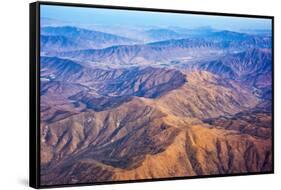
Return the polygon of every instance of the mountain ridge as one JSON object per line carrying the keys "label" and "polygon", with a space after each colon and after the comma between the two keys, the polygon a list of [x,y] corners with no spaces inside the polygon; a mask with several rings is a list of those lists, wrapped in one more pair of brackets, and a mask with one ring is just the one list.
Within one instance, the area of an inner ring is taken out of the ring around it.
{"label": "mountain ridge", "polygon": [[[108,47],[113,45],[130,44],[136,43],[136,41],[128,38],[112,34],[87,29],[83,29],[78,27],[68,26],[47,26],[41,28],[41,36],[45,36],[45,39],[48,38],[50,39],[55,36],[60,36],[72,43],[77,45],[75,49],[75,46],[71,46],[71,49],[79,50],[83,49],[92,48],[103,48]],[[61,50],[63,53],[63,51],[67,51],[71,50],[64,44],[61,44],[55,41],[48,41],[44,40],[40,42],[42,47],[48,46],[42,50],[48,53],[51,48],[48,47],[50,47],[55,48],[53,47],[58,47],[60,48],[55,51]]]}

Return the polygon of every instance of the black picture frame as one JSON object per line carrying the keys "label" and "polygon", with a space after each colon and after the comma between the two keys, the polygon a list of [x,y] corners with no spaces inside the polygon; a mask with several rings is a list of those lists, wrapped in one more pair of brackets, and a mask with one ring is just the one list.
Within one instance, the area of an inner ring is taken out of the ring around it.
{"label": "black picture frame", "polygon": [[[226,13],[210,12],[194,11],[182,10],[160,9],[151,8],[133,7],[102,5],[84,4],[40,1],[29,4],[29,40],[30,38],[29,45],[30,58],[29,73],[29,124],[30,122],[29,131],[29,185],[34,188],[42,188],[65,187],[80,186],[91,185],[114,184],[157,181],[190,179],[199,178],[226,177],[229,176],[243,176],[247,175],[270,174],[274,174],[274,16],[256,15],[242,14]],[[85,7],[111,9],[123,10],[146,11],[172,13],[194,14],[197,15],[225,16],[249,18],[263,18],[271,20],[272,32],[272,167],[271,171],[265,172],[236,173],[234,174],[210,175],[180,177],[162,178],[153,179],[133,180],[86,183],[68,184],[58,185],[51,185],[45,186],[40,184],[40,5],[56,5],[60,6]]]}

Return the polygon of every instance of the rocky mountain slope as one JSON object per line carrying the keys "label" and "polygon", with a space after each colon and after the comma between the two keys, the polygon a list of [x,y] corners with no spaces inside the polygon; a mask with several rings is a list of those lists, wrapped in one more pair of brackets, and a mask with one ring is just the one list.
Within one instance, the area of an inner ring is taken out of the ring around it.
{"label": "rocky mountain slope", "polygon": [[[242,130],[238,130],[234,127],[226,127],[218,122],[205,121],[200,119],[208,117],[213,118],[228,115],[238,114],[239,110],[249,110],[257,105],[258,99],[248,91],[232,81],[219,84],[220,78],[207,72],[187,73],[186,81],[184,85],[156,98],[135,97],[115,108],[108,110],[97,112],[91,110],[73,115],[64,119],[48,123],[44,123],[41,128],[42,139],[41,144],[44,150],[41,155],[42,173],[42,184],[54,184],[99,181],[124,180],[168,177],[235,173],[261,171],[267,171],[271,169],[271,140],[266,136],[260,136],[259,132]],[[266,120],[260,119],[268,126],[270,122],[270,117]],[[263,127],[261,122],[261,127],[254,126],[262,131]],[[224,107],[224,112],[220,109]]]}

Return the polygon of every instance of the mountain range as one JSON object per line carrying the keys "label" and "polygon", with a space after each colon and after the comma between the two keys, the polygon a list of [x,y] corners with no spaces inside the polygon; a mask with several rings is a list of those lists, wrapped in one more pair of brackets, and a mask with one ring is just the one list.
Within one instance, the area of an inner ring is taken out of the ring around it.
{"label": "mountain range", "polygon": [[41,144],[41,158],[40,179],[42,185],[51,185],[102,182],[109,181],[151,179],[190,176],[197,176],[235,174],[272,171],[272,61],[271,36],[267,33],[246,33],[223,30],[216,30],[206,27],[193,30],[177,27],[162,28],[154,27],[134,30],[139,36],[134,38],[123,35],[109,28],[102,31],[74,26],[45,26],[41,28],[40,86]]}
{"label": "mountain range", "polygon": [[[42,28],[41,29],[41,47],[43,47],[42,52],[49,52],[48,50],[52,50],[51,52],[57,52],[64,51],[77,50],[91,48],[102,48],[109,47],[114,45],[129,44],[133,44],[137,41],[120,36],[102,32],[91,30],[70,26],[47,26]],[[72,44],[69,48],[69,43]]]}
{"label": "mountain range", "polygon": [[[45,150],[41,157],[42,169],[42,182],[48,184],[69,183],[99,181],[108,181],[124,179],[140,179],[179,176],[205,175],[216,173],[234,173],[260,171],[265,171],[271,169],[271,142],[270,138],[271,116],[257,113],[250,115],[254,118],[259,118],[257,125],[245,115],[245,122],[249,122],[248,129],[233,128],[242,124],[241,113],[249,114],[248,110],[256,105],[259,101],[250,91],[231,81],[220,84],[222,80],[218,77],[206,71],[187,73],[186,81],[181,87],[167,92],[163,95],[156,98],[134,97],[113,108],[97,112],[90,109],[56,121],[48,122],[42,125],[42,145]],[[238,122],[229,128],[227,122],[231,119],[223,120],[219,119],[224,115]],[[214,120],[200,120],[207,117]]]}

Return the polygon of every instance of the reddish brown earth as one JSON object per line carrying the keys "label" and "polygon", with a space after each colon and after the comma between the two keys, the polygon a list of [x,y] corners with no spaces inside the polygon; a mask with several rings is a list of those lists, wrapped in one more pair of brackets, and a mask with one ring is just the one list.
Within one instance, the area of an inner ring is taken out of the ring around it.
{"label": "reddish brown earth", "polygon": [[[42,114],[43,118],[47,118],[51,115],[57,117],[52,119],[45,119],[41,125],[41,185],[64,184],[120,180],[129,180],[202,175],[221,174],[229,174],[253,172],[264,172],[272,170],[272,152],[271,135],[272,115],[264,110],[256,110],[260,101],[251,91],[232,80],[223,79],[206,71],[195,71],[190,73],[184,72],[186,79],[184,83],[176,88],[171,88],[167,91],[161,91],[161,95],[156,97],[135,96],[105,110],[97,111],[87,108],[81,104],[74,106],[68,102],[66,97],[57,101],[62,103],[50,106],[48,99],[45,103],[46,109]],[[48,112],[48,107],[54,107],[63,114],[56,115],[53,111]],[[54,92],[59,89],[65,92],[62,88],[53,87]]]}

